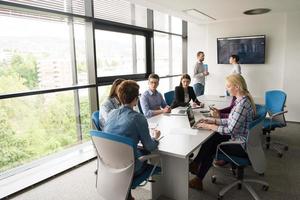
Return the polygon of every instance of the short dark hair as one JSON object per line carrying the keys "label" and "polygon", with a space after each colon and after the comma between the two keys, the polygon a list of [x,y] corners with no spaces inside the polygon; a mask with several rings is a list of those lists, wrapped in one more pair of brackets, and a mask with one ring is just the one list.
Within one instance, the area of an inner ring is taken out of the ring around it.
{"label": "short dark hair", "polygon": [[239,62],[239,56],[234,54],[229,57],[231,57],[237,61],[235,62]]}
{"label": "short dark hair", "polygon": [[110,90],[109,95],[110,98],[117,97],[117,88],[122,82],[123,81],[126,79],[115,79],[115,80],[112,85]]}
{"label": "short dark hair", "polygon": [[139,96],[139,86],[136,81],[130,80],[124,80],[119,86],[117,91],[118,97],[120,101],[123,105],[126,104],[130,104],[133,100]]}
{"label": "short dark hair", "polygon": [[182,81],[183,79],[187,79],[191,81],[191,79],[190,75],[185,73],[186,74],[182,74],[180,81],[180,85],[182,88]]}
{"label": "short dark hair", "polygon": [[202,51],[198,51],[197,54],[197,56],[200,56],[200,54],[204,54],[204,52]]}
{"label": "short dark hair", "polygon": [[149,75],[148,79],[149,81],[152,77],[152,79],[156,79],[159,80],[160,79],[158,75],[153,73]]}

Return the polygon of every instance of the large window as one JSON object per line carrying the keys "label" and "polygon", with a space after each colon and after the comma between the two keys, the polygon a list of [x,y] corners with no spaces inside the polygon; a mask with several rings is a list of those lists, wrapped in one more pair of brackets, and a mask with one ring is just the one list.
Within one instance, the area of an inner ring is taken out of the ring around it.
{"label": "large window", "polygon": [[96,39],[97,75],[99,77],[111,76],[122,75],[127,75],[141,73],[146,73],[146,51],[145,44],[146,40],[144,36],[102,30],[97,30],[95,35]]}
{"label": "large window", "polygon": [[[73,18],[36,12],[4,7],[0,7],[0,87],[0,94],[9,96],[0,100],[0,173],[9,169],[64,149],[89,138],[88,133],[90,126],[90,101],[87,89],[76,89],[76,85],[88,84],[86,41],[86,29],[84,21]],[[61,92],[56,91],[47,93],[46,90],[54,90],[58,87]],[[20,96],[17,98],[8,97],[11,95]],[[75,86],[73,90],[68,89]]]}
{"label": "large window", "polygon": [[155,11],[154,14],[154,29],[156,30],[154,33],[154,60],[155,72],[161,76],[171,76],[178,75],[182,74],[184,66],[183,66],[183,50],[182,45],[183,41],[182,36],[182,20],[178,18],[170,16],[166,14]]}
{"label": "large window", "polygon": [[[0,141],[0,172],[41,157],[60,150],[75,144],[79,142],[76,127],[74,104],[74,95],[72,91],[62,92],[9,99],[1,100],[0,103],[0,122],[1,126],[0,131],[1,140]],[[86,99],[82,97],[82,108],[85,113],[87,110],[86,105]]]}
{"label": "large window", "polygon": [[[0,83],[8,87],[0,88],[0,93],[9,93],[29,90],[50,88],[54,88],[72,85],[71,58],[70,47],[69,28],[67,22],[59,21],[49,21],[30,18],[21,18],[17,16],[0,16],[0,25],[1,29],[0,34],[0,50],[1,54],[0,67]],[[9,84],[9,81],[14,81],[16,84]]]}

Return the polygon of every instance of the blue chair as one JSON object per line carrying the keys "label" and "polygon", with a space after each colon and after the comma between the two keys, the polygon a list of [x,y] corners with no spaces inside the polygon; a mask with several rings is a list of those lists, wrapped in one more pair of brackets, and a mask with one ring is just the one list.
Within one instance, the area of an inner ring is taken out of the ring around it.
{"label": "blue chair", "polygon": [[101,130],[100,126],[99,115],[100,115],[99,111],[96,111],[92,113],[92,121],[94,128],[95,128],[100,131]]}
{"label": "blue chair", "polygon": [[164,93],[164,97],[166,102],[170,107],[172,103],[174,98],[175,93],[173,89],[172,91],[171,91]]}
{"label": "blue chair", "polygon": [[271,132],[275,130],[277,128],[281,128],[287,126],[284,114],[288,112],[283,110],[285,105],[287,95],[283,91],[277,90],[273,90],[271,91],[267,91],[265,95],[265,104],[269,117],[264,120],[263,125],[263,132],[266,136],[266,148],[269,149],[269,148],[276,151],[278,156],[281,157],[283,156],[283,150],[288,150],[288,145],[286,144],[274,141],[271,142]]}
{"label": "blue chair", "polygon": [[[139,176],[134,176],[135,160],[135,150],[137,147],[134,143],[132,139],[127,137],[100,131],[92,130],[90,132],[94,145],[96,149],[98,160],[98,165],[97,167],[98,171],[97,175],[96,184],[97,190],[101,197],[106,200],[126,200],[130,189],[134,189],[138,186],[145,185],[152,175],[160,173],[161,168],[156,166],[160,163],[155,163],[155,165],[147,164],[145,169]],[[148,155],[142,156],[138,159],[143,162],[148,160],[151,158],[155,158],[160,157],[156,154],[150,154]]]}
{"label": "blue chair", "polygon": [[[259,198],[258,196],[252,188],[248,183],[256,183],[261,184],[264,190],[267,191],[270,185],[265,181],[253,179],[244,179],[244,168],[248,166],[252,166],[253,170],[259,174],[264,174],[266,167],[266,161],[264,153],[262,146],[261,138],[262,134],[261,130],[263,121],[265,118],[267,111],[264,106],[257,105],[257,114],[254,120],[250,125],[250,132],[247,139],[246,144],[246,148],[245,152],[248,157],[239,157],[230,155],[225,153],[222,149],[225,145],[241,145],[243,142],[236,141],[232,141],[224,142],[218,145],[216,155],[216,159],[220,160],[224,160],[232,164],[237,171],[236,176],[237,180],[231,184],[225,187],[220,191],[218,195],[218,199],[222,199],[226,192],[227,192],[231,189],[237,185],[240,190],[243,185],[247,189],[254,198],[254,199],[258,200]],[[216,181],[216,176],[212,176],[212,182],[215,183]]]}

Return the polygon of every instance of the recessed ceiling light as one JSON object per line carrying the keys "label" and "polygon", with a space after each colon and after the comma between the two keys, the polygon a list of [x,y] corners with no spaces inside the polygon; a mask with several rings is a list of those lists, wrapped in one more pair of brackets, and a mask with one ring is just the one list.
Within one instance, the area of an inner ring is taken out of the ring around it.
{"label": "recessed ceiling light", "polygon": [[252,9],[244,11],[243,13],[247,15],[256,15],[263,14],[267,13],[271,11],[271,9],[265,8],[258,8],[256,9]]}

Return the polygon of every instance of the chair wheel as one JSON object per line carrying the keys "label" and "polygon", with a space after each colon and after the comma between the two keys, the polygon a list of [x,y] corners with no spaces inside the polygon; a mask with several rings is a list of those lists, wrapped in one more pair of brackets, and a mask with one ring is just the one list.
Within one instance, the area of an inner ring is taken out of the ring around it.
{"label": "chair wheel", "polygon": [[242,184],[240,182],[238,185],[238,189],[241,190],[242,188]]}
{"label": "chair wheel", "polygon": [[288,146],[285,146],[284,149],[286,151],[288,151]]}
{"label": "chair wheel", "polygon": [[268,191],[269,187],[270,186],[264,185],[263,184],[262,188],[264,191]]}
{"label": "chair wheel", "polygon": [[218,195],[217,199],[220,200],[224,199],[223,198],[223,196],[219,195]]}
{"label": "chair wheel", "polygon": [[259,176],[264,176],[264,173],[260,173]]}
{"label": "chair wheel", "polygon": [[280,159],[283,155],[282,153],[278,153],[277,155]]}
{"label": "chair wheel", "polygon": [[214,176],[211,177],[211,182],[214,183],[216,183],[216,177]]}

